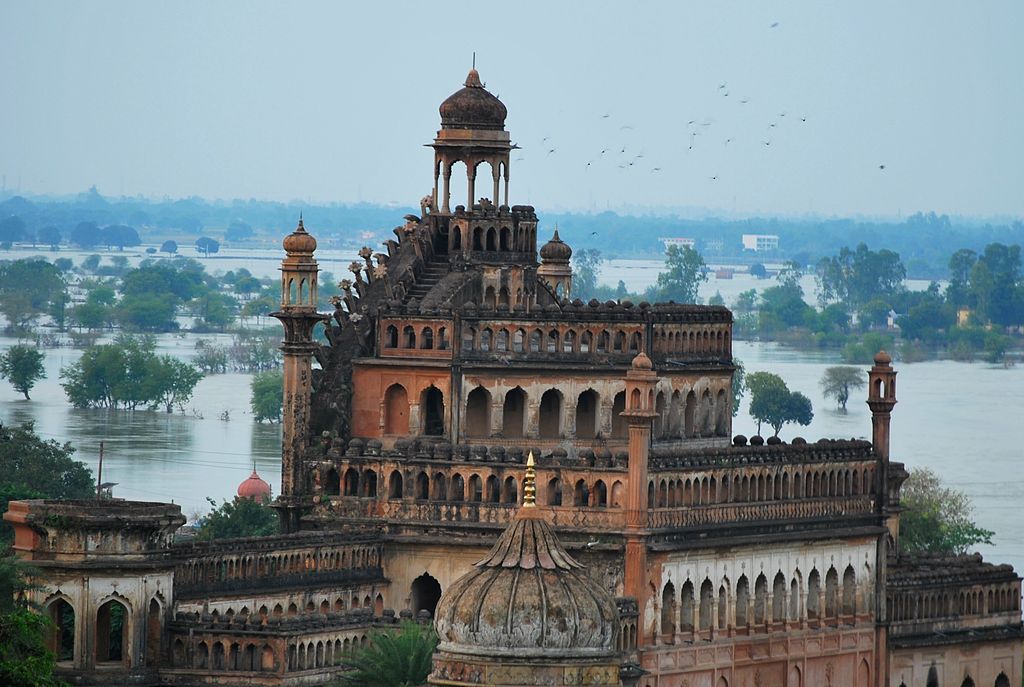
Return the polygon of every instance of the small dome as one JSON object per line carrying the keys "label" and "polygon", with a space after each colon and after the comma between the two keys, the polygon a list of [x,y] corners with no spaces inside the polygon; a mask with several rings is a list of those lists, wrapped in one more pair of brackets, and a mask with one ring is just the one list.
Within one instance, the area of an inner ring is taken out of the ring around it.
{"label": "small dome", "polygon": [[882,365],[886,365],[891,364],[892,360],[891,356],[883,350],[881,350],[875,355],[874,360],[875,364]]}
{"label": "small dome", "polygon": [[653,369],[653,364],[650,358],[646,354],[645,352],[641,351],[634,358],[632,362],[632,369],[639,370],[649,371]]}
{"label": "small dome", "polygon": [[500,100],[484,88],[476,69],[471,69],[463,88],[447,98],[441,105],[439,111],[441,116],[442,128],[467,129],[486,129],[503,130],[507,109]]}
{"label": "small dome", "polygon": [[283,241],[283,248],[289,254],[311,254],[316,250],[317,244],[316,239],[304,229],[303,222],[301,216],[297,227],[294,232],[285,237]]}
{"label": "small dome", "polygon": [[560,239],[557,228],[556,228],[551,239],[541,247],[539,253],[543,262],[550,263],[562,263],[567,264],[572,256],[572,251],[571,247]]}
{"label": "small dome", "polygon": [[255,469],[254,469],[251,475],[238,486],[237,493],[239,497],[254,499],[261,499],[269,497],[271,493],[271,486],[259,476]]}
{"label": "small dome", "polygon": [[520,655],[526,650],[531,657],[604,656],[615,652],[619,623],[617,607],[611,594],[588,576],[581,565],[565,551],[538,509],[524,506],[485,558],[444,592],[437,606],[435,626],[440,642],[438,651],[494,656]]}

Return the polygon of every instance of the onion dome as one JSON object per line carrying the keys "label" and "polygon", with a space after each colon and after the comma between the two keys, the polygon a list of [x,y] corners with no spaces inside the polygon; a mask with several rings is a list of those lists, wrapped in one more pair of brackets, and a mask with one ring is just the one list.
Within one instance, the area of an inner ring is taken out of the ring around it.
{"label": "onion dome", "polygon": [[560,239],[557,228],[556,227],[552,238],[542,246],[539,252],[543,262],[548,263],[555,263],[568,264],[572,255],[572,251],[571,247]]}
{"label": "onion dome", "polygon": [[444,592],[437,606],[435,626],[440,642],[438,652],[489,656],[519,656],[559,658],[608,656],[615,652],[619,623],[617,607],[611,594],[588,576],[583,566],[565,551],[534,500],[533,457],[530,453],[524,484],[525,504],[485,558]]}
{"label": "onion dome", "polygon": [[237,493],[238,497],[249,498],[255,500],[261,500],[270,496],[271,492],[271,488],[270,484],[263,480],[254,469],[251,475],[238,486]]}
{"label": "onion dome", "polygon": [[486,129],[503,130],[507,109],[499,99],[484,88],[476,68],[470,70],[463,88],[447,98],[439,107],[442,128],[467,129]]}
{"label": "onion dome", "polygon": [[891,356],[886,352],[884,350],[880,350],[874,357],[874,363],[880,365],[886,365],[891,364],[892,360]]}
{"label": "onion dome", "polygon": [[317,247],[317,243],[314,237],[307,232],[304,227],[302,218],[300,217],[297,227],[293,232],[284,238],[283,243],[284,250],[290,255],[299,254],[311,255]]}
{"label": "onion dome", "polygon": [[647,354],[641,350],[634,358],[631,365],[633,370],[640,370],[649,371],[653,369],[653,363]]}

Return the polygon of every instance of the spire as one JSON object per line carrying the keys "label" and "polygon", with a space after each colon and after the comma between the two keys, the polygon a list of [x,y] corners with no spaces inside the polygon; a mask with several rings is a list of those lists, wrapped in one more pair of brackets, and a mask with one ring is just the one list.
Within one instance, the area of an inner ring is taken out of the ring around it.
{"label": "spire", "polygon": [[526,466],[526,472],[524,478],[523,488],[524,494],[523,508],[536,508],[536,501],[535,497],[536,491],[535,482],[536,476],[534,468],[535,464],[532,450],[528,455]]}
{"label": "spire", "polygon": [[300,216],[297,227],[296,231],[299,231],[304,232],[303,215],[301,210],[300,212]]}

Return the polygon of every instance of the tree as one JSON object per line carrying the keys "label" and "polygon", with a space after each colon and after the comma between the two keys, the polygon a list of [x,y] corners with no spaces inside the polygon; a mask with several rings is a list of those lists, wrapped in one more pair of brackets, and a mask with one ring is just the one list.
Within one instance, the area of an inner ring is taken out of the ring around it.
{"label": "tree", "polygon": [[60,687],[65,684],[52,676],[56,665],[56,655],[47,648],[47,637],[52,630],[49,619],[26,608],[19,608],[0,615],[0,684],[10,687]]}
{"label": "tree", "polygon": [[161,245],[159,251],[163,252],[170,254],[168,255],[177,253],[178,249],[178,244],[173,240],[165,240]]}
{"label": "tree", "polygon": [[235,219],[228,227],[225,233],[225,239],[230,242],[241,241],[252,237],[254,234],[252,227],[247,223],[240,219]]}
{"label": "tree", "polygon": [[724,298],[719,290],[714,295],[710,297],[708,301],[708,305],[719,306],[724,306],[725,304]]}
{"label": "tree", "polygon": [[49,246],[54,251],[58,250],[62,237],[62,235],[58,227],[52,225],[48,225],[39,229],[37,236],[39,242]]}
{"label": "tree", "polygon": [[24,344],[18,344],[11,347],[0,356],[0,375],[9,381],[16,391],[23,394],[26,400],[30,400],[29,392],[38,380],[46,377],[43,363],[45,355],[35,348]]}
{"label": "tree", "polygon": [[1021,247],[1017,245],[1007,246],[1000,243],[994,243],[986,246],[985,250],[971,269],[970,284],[970,293],[979,313],[985,321],[1004,326],[1009,326],[1024,323],[1024,284],[1021,273]]}
{"label": "tree", "polygon": [[762,263],[754,263],[749,266],[748,271],[750,275],[759,279],[763,279],[767,277],[767,271],[765,267]]}
{"label": "tree", "polygon": [[[95,485],[91,471],[84,463],[73,459],[74,449],[69,443],[60,444],[52,440],[43,440],[35,432],[32,424],[11,427],[0,424],[0,512],[6,512],[10,500],[33,498],[87,498],[95,495]],[[0,521],[0,543],[10,542],[13,534],[11,527],[4,521]]]}
{"label": "tree", "polygon": [[109,248],[116,247],[121,251],[126,246],[136,246],[140,245],[141,241],[137,232],[134,228],[124,225],[111,225],[104,228],[100,234],[102,242]]}
{"label": "tree", "polygon": [[71,271],[73,267],[73,263],[71,259],[62,257],[57,259],[53,261],[54,266],[62,273],[66,273]]}
{"label": "tree", "polygon": [[914,468],[902,488],[899,502],[903,510],[900,517],[900,550],[909,553],[931,553],[960,554],[965,553],[973,546],[980,543],[991,544],[993,532],[977,526],[972,517],[973,507],[968,497],[962,491],[945,486],[937,474],[928,468]]}
{"label": "tree", "polygon": [[257,422],[270,421],[268,422],[280,421],[282,413],[283,397],[283,374],[279,371],[268,371],[254,375],[251,384],[251,406],[254,418]]}
{"label": "tree", "polygon": [[84,221],[77,224],[70,236],[70,242],[84,249],[92,248],[100,243],[102,239],[102,232],[95,222]]}
{"label": "tree", "polygon": [[733,310],[740,312],[750,312],[756,309],[757,293],[755,289],[749,289],[738,294],[737,298],[733,305]]}
{"label": "tree", "polygon": [[597,286],[597,276],[603,259],[599,250],[590,248],[576,251],[571,258],[573,274],[572,289],[576,297],[585,300],[595,297]]}
{"label": "tree", "polygon": [[29,258],[0,264],[0,310],[6,318],[11,329],[28,329],[34,320],[48,311],[52,302],[65,291],[66,286],[63,276],[56,266],[40,258]]}
{"label": "tree", "polygon": [[414,687],[424,684],[432,666],[432,656],[439,641],[431,626],[405,621],[398,629],[375,632],[371,635],[369,644],[356,650],[350,657],[343,658],[343,663],[351,669],[341,675],[341,684],[362,687]]}
{"label": "tree", "polygon": [[879,297],[893,299],[903,288],[903,283],[906,277],[906,270],[897,253],[885,249],[875,252],[870,250],[861,242],[854,251],[844,246],[837,255],[830,258],[823,258],[818,265],[819,301],[823,306],[833,302],[841,303],[849,309],[855,310],[870,300]]}
{"label": "tree", "polygon": [[733,357],[733,364],[735,368],[732,379],[732,416],[736,417],[739,411],[742,398],[745,386],[745,368],[743,363],[739,358]]}
{"label": "tree", "polygon": [[26,234],[26,226],[24,221],[20,216],[12,215],[0,220],[0,241],[7,243],[12,243],[23,240]]}
{"label": "tree", "polygon": [[83,259],[81,266],[84,271],[89,272],[96,272],[102,259],[98,254],[92,254]]}
{"label": "tree", "polygon": [[790,391],[784,381],[777,375],[765,372],[757,372],[747,375],[747,388],[751,391],[750,414],[758,423],[758,433],[763,422],[774,429],[774,437],[778,435],[785,423],[796,423],[807,426],[813,418],[812,406],[809,399],[801,393]]}
{"label": "tree", "polygon": [[219,242],[210,237],[203,236],[197,239],[195,244],[198,251],[207,257],[212,253],[217,253],[219,250]]}
{"label": "tree", "polygon": [[659,273],[656,284],[649,290],[654,300],[663,301],[671,300],[683,303],[696,303],[699,285],[707,280],[704,260],[698,252],[688,246],[672,245],[668,247],[666,261],[666,271]]}
{"label": "tree", "polygon": [[249,498],[236,496],[232,501],[223,501],[219,507],[212,498],[206,497],[213,509],[203,520],[196,537],[201,541],[210,541],[220,539],[274,535],[278,532],[278,519],[276,513],[270,506],[269,498],[259,501]]}
{"label": "tree", "polygon": [[192,365],[176,359],[169,355],[165,355],[157,358],[147,371],[151,379],[150,404],[151,408],[163,407],[167,413],[171,413],[175,407],[182,409],[191,397],[196,385],[204,376],[202,372]]}
{"label": "tree", "polygon": [[834,366],[826,369],[820,383],[824,398],[834,398],[845,414],[851,389],[859,389],[867,386],[863,371],[856,367],[844,366]]}

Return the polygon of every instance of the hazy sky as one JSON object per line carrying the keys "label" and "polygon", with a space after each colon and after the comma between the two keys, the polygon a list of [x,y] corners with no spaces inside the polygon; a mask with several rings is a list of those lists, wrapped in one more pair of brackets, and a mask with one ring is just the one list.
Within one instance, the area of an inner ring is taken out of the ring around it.
{"label": "hazy sky", "polygon": [[415,203],[432,185],[430,142],[439,126],[438,104],[462,85],[474,50],[481,76],[509,108],[507,127],[522,150],[512,164],[512,201],[548,209],[654,209],[699,208],[736,213],[905,215],[920,210],[972,215],[1024,215],[1024,55],[1024,1],[998,2],[586,2],[302,2],[0,2],[0,170],[9,191],[68,193],[97,185],[103,194]]}

